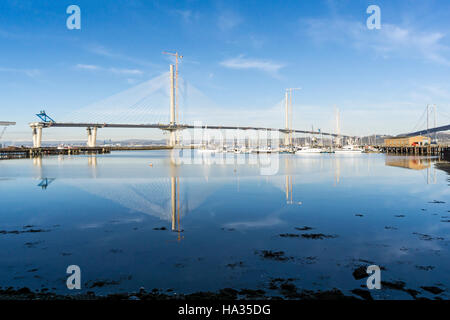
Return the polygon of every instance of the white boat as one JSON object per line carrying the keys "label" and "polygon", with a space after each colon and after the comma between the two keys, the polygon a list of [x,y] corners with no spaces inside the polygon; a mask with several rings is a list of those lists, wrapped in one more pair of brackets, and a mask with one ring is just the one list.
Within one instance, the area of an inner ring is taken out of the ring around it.
{"label": "white boat", "polygon": [[215,153],[218,151],[214,149],[197,149],[197,152],[200,153],[204,153],[208,154]]}
{"label": "white boat", "polygon": [[353,145],[348,145],[346,146],[345,146],[341,149],[336,149],[335,152],[337,154],[344,154],[342,153],[349,154],[353,154],[362,153],[364,150]]}
{"label": "white boat", "polygon": [[270,153],[275,152],[270,148],[272,147],[268,147],[266,148],[262,148],[254,149],[249,152],[253,153]]}
{"label": "white boat", "polygon": [[312,153],[317,154],[322,152],[323,150],[321,148],[309,147],[302,147],[302,148],[296,151],[295,153],[298,154],[310,154]]}

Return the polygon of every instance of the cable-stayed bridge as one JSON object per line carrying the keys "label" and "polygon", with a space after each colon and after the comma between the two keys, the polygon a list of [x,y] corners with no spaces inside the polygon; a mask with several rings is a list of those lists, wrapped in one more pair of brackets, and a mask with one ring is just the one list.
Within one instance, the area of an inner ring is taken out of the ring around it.
{"label": "cable-stayed bridge", "polygon": [[[30,123],[33,134],[33,148],[40,148],[42,140],[42,129],[47,128],[87,128],[87,147],[96,147],[97,133],[98,129],[115,128],[158,129],[169,133],[168,145],[173,147],[179,143],[178,136],[179,131],[189,129],[214,130],[225,130],[279,132],[285,136],[284,142],[286,146],[292,145],[292,134],[299,134],[320,135],[335,138],[357,138],[347,135],[339,134],[339,128],[335,134],[318,130],[306,130],[294,129],[292,125],[292,95],[289,99],[286,93],[286,110],[285,114],[286,122],[284,128],[257,126],[231,125],[213,125],[193,124],[191,119],[182,119],[186,113],[194,114],[197,120],[207,113],[211,114],[211,106],[215,104],[200,93],[197,89],[189,85],[181,79],[177,78],[172,64],[169,72],[104,100],[73,112],[60,121],[55,121],[44,112],[38,114],[42,121]],[[436,126],[436,108],[432,109],[428,105],[424,113],[420,118],[419,122],[410,133],[405,133],[400,136],[428,135],[437,132],[450,130],[450,125]],[[196,107],[200,106],[201,112],[193,113],[189,106],[189,102]],[[430,115],[434,111],[434,127],[430,127]],[[150,122],[143,122],[143,119],[149,119],[150,117],[154,120]],[[195,103],[190,102],[190,96],[194,96]],[[183,109],[183,113],[179,112],[179,103]],[[182,99],[178,98],[178,91],[180,91]],[[260,116],[261,112],[256,112],[256,116]],[[270,115],[270,121],[276,115]],[[169,100],[169,108],[167,108],[167,100]],[[279,111],[277,114],[282,115]],[[427,129],[419,130],[426,127]]]}
{"label": "cable-stayed bridge", "polygon": [[[334,137],[350,137],[345,135],[311,130],[292,129],[292,120],[286,120],[286,127],[280,128],[257,126],[227,125],[201,125],[181,122],[178,104],[178,88],[185,97],[187,93],[196,97],[195,104],[199,103],[205,110],[210,110],[211,102],[201,95],[199,91],[180,80],[180,86],[177,85],[176,76],[173,65],[171,65],[169,74],[164,74],[136,87],[132,88],[121,94],[117,94],[94,105],[88,106],[71,114],[63,121],[55,121],[42,110],[38,115],[42,121],[30,123],[33,134],[33,148],[40,148],[42,141],[42,129],[47,128],[87,128],[87,145],[95,148],[98,129],[113,128],[159,129],[169,133],[169,146],[174,146],[178,143],[177,134],[180,130],[190,129],[213,130],[248,130],[272,132],[279,132],[289,136],[297,133],[319,135]],[[154,118],[159,118],[157,122],[142,123],[142,119],[147,119],[150,115]],[[169,117],[167,117],[167,107],[161,108],[169,97]],[[124,112],[122,106],[129,104],[131,99],[134,103]],[[288,112],[288,104],[286,99],[286,115]],[[153,106],[153,110],[149,111],[149,106]],[[181,101],[183,105],[187,101]],[[121,120],[117,121],[120,115]],[[169,83],[168,88],[165,86]]]}

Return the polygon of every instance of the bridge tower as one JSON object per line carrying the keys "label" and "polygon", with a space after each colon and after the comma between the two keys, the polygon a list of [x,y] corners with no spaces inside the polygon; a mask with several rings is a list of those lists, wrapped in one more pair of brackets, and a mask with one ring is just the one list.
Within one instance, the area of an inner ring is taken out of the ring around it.
{"label": "bridge tower", "polygon": [[285,97],[285,127],[286,131],[284,139],[285,148],[286,147],[290,145],[290,141],[289,128],[289,106],[288,95],[288,91],[286,88]]}
{"label": "bridge tower", "polygon": [[335,147],[339,147],[341,145],[340,136],[340,114],[339,109],[335,106],[334,105],[335,121],[335,142]]}
{"label": "bridge tower", "polygon": [[292,101],[293,91],[297,90],[301,90],[301,88],[287,88],[285,94],[285,128],[286,130],[285,139],[284,143],[286,147],[292,147],[293,145],[293,112]]}
{"label": "bridge tower", "polygon": [[[170,127],[174,127],[177,125],[175,119],[175,92],[174,83],[175,79],[174,74],[174,65],[170,65]],[[177,129],[174,128],[170,129],[169,146],[175,147],[176,143],[176,130]]]}

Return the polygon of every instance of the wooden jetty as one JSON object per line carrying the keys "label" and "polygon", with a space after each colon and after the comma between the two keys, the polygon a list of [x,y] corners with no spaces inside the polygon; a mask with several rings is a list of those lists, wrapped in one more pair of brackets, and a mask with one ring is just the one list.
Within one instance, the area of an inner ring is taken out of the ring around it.
{"label": "wooden jetty", "polygon": [[379,146],[378,149],[382,152],[390,154],[413,155],[419,156],[423,155],[430,156],[437,156],[448,159],[450,151],[450,147],[441,145],[425,145],[423,146],[404,146],[400,147],[386,146]]}
{"label": "wooden jetty", "polygon": [[109,147],[111,151],[130,151],[149,150],[162,150],[171,149],[175,148],[173,146],[161,145],[148,145],[146,146],[113,146]]}
{"label": "wooden jetty", "polygon": [[110,153],[110,147],[87,147],[83,146],[81,147],[60,148],[54,147],[43,147],[39,148],[19,147],[14,147],[0,148],[0,159],[15,159],[35,157],[45,156],[52,155],[68,155],[91,154],[101,154]]}

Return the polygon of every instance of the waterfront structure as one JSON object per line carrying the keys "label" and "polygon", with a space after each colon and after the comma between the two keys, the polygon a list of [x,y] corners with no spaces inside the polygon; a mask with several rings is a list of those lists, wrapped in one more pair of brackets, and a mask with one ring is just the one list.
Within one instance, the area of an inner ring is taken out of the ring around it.
{"label": "waterfront structure", "polygon": [[405,136],[399,136],[401,137],[389,138],[388,138],[384,140],[386,148],[387,147],[404,147],[415,146],[428,145],[431,143],[431,139],[429,137],[421,136],[413,136],[409,137]]}

